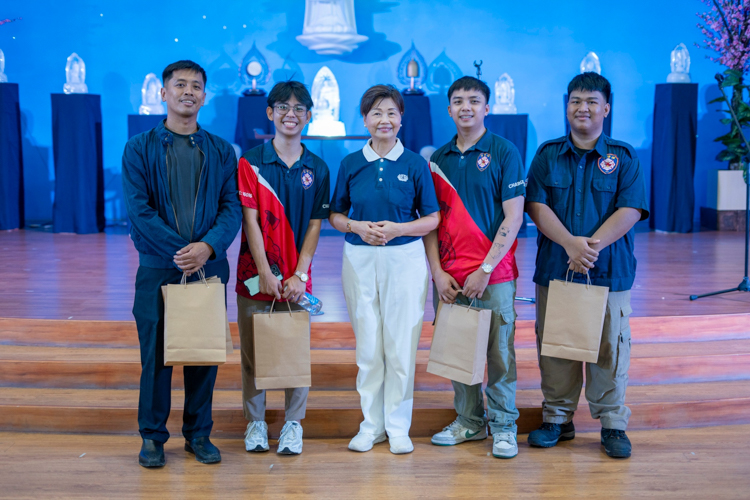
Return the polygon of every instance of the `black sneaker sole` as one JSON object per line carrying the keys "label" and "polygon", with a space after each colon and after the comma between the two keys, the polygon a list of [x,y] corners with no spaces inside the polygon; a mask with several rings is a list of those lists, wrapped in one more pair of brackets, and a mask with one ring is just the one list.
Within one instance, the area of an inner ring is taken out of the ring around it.
{"label": "black sneaker sole", "polygon": [[619,454],[620,455],[613,454],[613,452],[605,447],[603,443],[601,443],[604,448],[605,453],[608,457],[616,459],[621,459],[630,458],[632,452],[628,452],[627,455]]}
{"label": "black sneaker sole", "polygon": [[558,442],[563,441],[568,441],[574,439],[575,435],[575,431],[570,432],[561,434],[559,438],[553,441],[537,442],[532,443],[529,439],[529,445],[532,447],[536,447],[545,448],[554,447]]}
{"label": "black sneaker sole", "polygon": [[166,460],[156,461],[150,461],[144,460],[139,457],[139,465],[145,468],[159,468],[165,466]]}

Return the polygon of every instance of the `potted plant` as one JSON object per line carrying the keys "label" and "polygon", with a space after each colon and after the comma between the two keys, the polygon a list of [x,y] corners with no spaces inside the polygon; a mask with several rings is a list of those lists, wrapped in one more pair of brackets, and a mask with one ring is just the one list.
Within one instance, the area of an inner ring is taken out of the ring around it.
{"label": "potted plant", "polygon": [[[749,87],[744,84],[744,76],[750,65],[750,0],[702,0],[710,9],[706,12],[696,14],[703,21],[697,24],[704,36],[703,45],[695,44],[699,47],[714,51],[717,56],[706,56],[711,60],[719,63],[727,68],[724,72],[725,77],[720,87],[733,89],[729,105],[734,111],[742,127],[750,126],[750,107],[743,97]],[[745,180],[747,183],[747,165],[745,161],[746,151],[740,132],[732,119],[729,110],[721,110],[729,115],[720,122],[731,127],[729,132],[715,139],[716,142],[721,142],[726,148],[717,155],[717,160],[729,162],[729,169],[742,169]],[[723,96],[710,101],[712,103],[725,101]]]}

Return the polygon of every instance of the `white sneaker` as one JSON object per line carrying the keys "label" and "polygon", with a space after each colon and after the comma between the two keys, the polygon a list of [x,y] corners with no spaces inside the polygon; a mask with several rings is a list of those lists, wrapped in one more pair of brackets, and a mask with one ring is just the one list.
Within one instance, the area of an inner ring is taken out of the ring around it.
{"label": "white sneaker", "polygon": [[382,442],[386,440],[386,435],[383,433],[376,435],[360,432],[349,442],[348,448],[353,451],[362,452],[370,451],[374,445]]}
{"label": "white sneaker", "polygon": [[406,454],[411,453],[414,449],[412,442],[408,436],[401,436],[399,437],[389,437],[390,450],[392,454]]}
{"label": "white sneaker", "polygon": [[517,456],[518,452],[518,448],[515,434],[510,432],[502,432],[493,434],[494,445],[493,443],[493,456],[499,458],[508,459]]}
{"label": "white sneaker", "polygon": [[303,430],[301,424],[297,421],[287,421],[282,429],[279,441],[277,453],[279,454],[292,455],[300,454],[302,451],[303,441],[302,443]]}
{"label": "white sneaker", "polygon": [[431,440],[432,444],[440,446],[452,446],[466,441],[477,440],[482,440],[488,437],[487,431],[485,427],[478,431],[474,431],[464,426],[457,419],[440,432],[434,435]]}
{"label": "white sneaker", "polygon": [[245,434],[245,439],[244,439],[246,451],[261,452],[269,451],[268,438],[268,428],[265,421],[253,421],[248,424]]}

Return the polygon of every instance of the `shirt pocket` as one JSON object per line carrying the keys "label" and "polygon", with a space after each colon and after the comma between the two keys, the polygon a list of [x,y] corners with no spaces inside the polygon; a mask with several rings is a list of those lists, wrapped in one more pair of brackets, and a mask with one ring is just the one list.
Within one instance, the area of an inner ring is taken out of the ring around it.
{"label": "shirt pocket", "polygon": [[617,177],[607,178],[598,177],[593,179],[593,188],[592,192],[596,206],[600,211],[602,213],[607,213],[614,210],[614,197],[617,187]]}
{"label": "shirt pocket", "polygon": [[410,182],[399,182],[392,182],[388,184],[387,195],[388,202],[392,205],[404,211],[409,212],[414,205],[415,193],[414,185]]}
{"label": "shirt pocket", "polygon": [[550,194],[550,205],[554,208],[561,208],[567,203],[570,187],[572,183],[572,176],[566,172],[551,172],[545,178],[544,183]]}

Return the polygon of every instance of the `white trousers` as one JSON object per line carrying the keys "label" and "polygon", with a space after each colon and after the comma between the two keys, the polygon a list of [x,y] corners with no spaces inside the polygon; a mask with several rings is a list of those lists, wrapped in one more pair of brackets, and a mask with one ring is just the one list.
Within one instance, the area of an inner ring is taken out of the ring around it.
{"label": "white trousers", "polygon": [[427,291],[428,276],[423,243],[419,240],[404,245],[380,247],[344,243],[342,281],[349,315],[356,338],[356,361],[359,369],[357,383],[364,419],[360,426],[361,433],[378,434],[387,431],[389,437],[408,436],[412,417],[416,352],[421,332]]}

